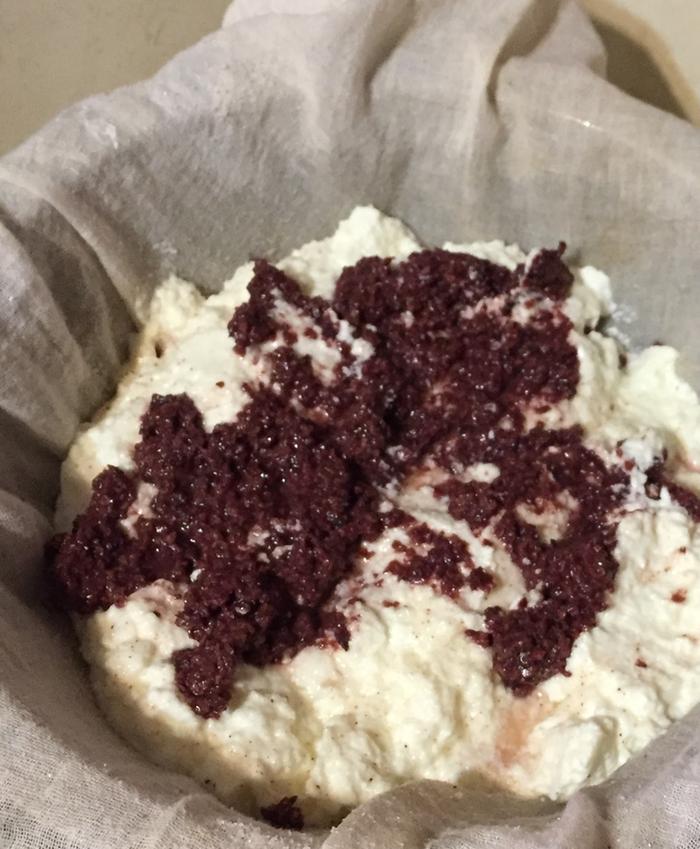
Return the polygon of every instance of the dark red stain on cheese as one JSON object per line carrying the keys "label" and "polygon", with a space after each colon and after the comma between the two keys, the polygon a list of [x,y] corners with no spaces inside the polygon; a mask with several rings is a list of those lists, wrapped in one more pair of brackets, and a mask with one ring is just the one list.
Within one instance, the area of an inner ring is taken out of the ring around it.
{"label": "dark red stain on cheese", "polygon": [[[426,584],[452,598],[464,588],[490,593],[494,576],[473,564],[467,546],[458,536],[438,533],[389,503],[379,488],[431,467],[444,481],[434,487],[454,518],[467,521],[477,534],[489,525],[493,542],[507,550],[538,600],[512,609],[488,608],[484,631],[469,631],[467,636],[492,650],[494,669],[508,687],[521,696],[552,674],[563,673],[575,638],[594,624],[615,581],[615,511],[624,496],[628,475],[622,465],[609,467],[583,445],[580,429],[553,430],[525,425],[527,411],[543,411],[575,395],[579,377],[577,354],[567,338],[572,327],[560,307],[573,282],[559,247],[512,271],[466,254],[427,249],[397,263],[381,258],[366,258],[341,273],[332,302],[304,295],[297,283],[263,260],[256,263],[248,301],[236,310],[228,326],[237,353],[262,355],[258,346],[277,337],[281,345],[264,355],[270,379],[266,387],[247,386],[250,401],[235,421],[205,431],[200,413],[187,395],[154,396],[142,420],[133,473],[109,467],[94,480],[91,502],[69,533],[53,540],[48,553],[53,584],[66,608],[85,614],[123,602],[136,590],[162,578],[181,588],[184,605],[179,621],[198,644],[174,654],[177,687],[183,699],[202,717],[218,717],[228,704],[237,663],[261,665],[279,662],[313,643],[347,649],[351,636],[347,618],[333,604],[333,592],[368,552],[367,545],[389,528],[405,535],[388,570],[402,580]],[[281,298],[314,324],[312,334],[337,347],[342,357],[330,385],[317,378],[310,359],[295,352],[296,331],[278,321],[274,306]],[[522,504],[540,515],[563,507],[570,505],[561,538],[548,540],[522,518]],[[156,486],[150,517],[140,516],[130,536],[120,525],[143,482]],[[339,319],[347,320],[375,352],[360,367],[347,344],[336,341]],[[500,475],[489,483],[459,479],[466,466],[483,462],[496,464]],[[694,515],[700,516],[700,500],[673,484],[670,493]],[[540,308],[525,325],[514,319],[513,308],[524,301]],[[288,798],[267,810],[271,818],[296,809]],[[664,474],[662,466],[649,477],[652,491]]]}
{"label": "dark red stain on cheese", "polygon": [[299,806],[297,806],[297,796],[283,797],[279,802],[268,806],[262,807],[260,811],[262,818],[276,828],[296,830],[302,830],[304,826],[304,819],[303,814]]}
{"label": "dark red stain on cheese", "polygon": [[675,591],[671,596],[671,601],[678,604],[684,603],[687,599],[687,591],[684,589],[680,589]]}

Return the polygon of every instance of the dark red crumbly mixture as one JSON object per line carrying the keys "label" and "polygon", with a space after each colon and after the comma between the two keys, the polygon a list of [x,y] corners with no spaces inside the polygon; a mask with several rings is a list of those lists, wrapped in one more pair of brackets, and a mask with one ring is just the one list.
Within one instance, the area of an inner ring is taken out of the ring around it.
{"label": "dark red crumbly mixture", "polygon": [[[519,694],[527,694],[537,683],[564,669],[574,641],[581,632],[593,626],[597,613],[605,607],[606,595],[613,587],[617,564],[614,558],[615,532],[613,512],[625,495],[627,475],[623,467],[609,467],[594,453],[582,445],[579,428],[548,430],[538,426],[524,434],[520,428],[508,430],[496,429],[485,447],[469,439],[453,447],[453,456],[469,463],[478,458],[498,466],[501,474],[491,483],[462,483],[454,479],[436,487],[437,494],[447,497],[450,512],[456,519],[466,519],[476,530],[492,523],[496,534],[522,572],[527,589],[540,588],[541,602],[512,611],[489,607],[485,620],[492,639],[494,667],[506,685]],[[522,518],[518,508],[525,504],[535,513],[551,512],[564,494],[574,501],[561,539],[544,540],[535,526]]]}
{"label": "dark red crumbly mixture", "polygon": [[[526,424],[526,412],[544,412],[575,394],[579,377],[577,353],[568,340],[571,325],[560,307],[573,282],[559,247],[512,271],[466,254],[427,249],[402,262],[367,257],[341,273],[332,301],[307,297],[293,280],[263,260],[256,263],[248,302],[237,309],[228,326],[238,354],[264,356],[271,380],[263,386],[248,386],[249,402],[236,420],[205,431],[200,414],[188,395],[154,396],[142,420],[133,473],[109,467],[95,479],[90,507],[76,519],[71,532],[53,540],[48,554],[53,582],[66,608],[85,614],[123,602],[132,592],[162,578],[182,588],[184,605],[179,621],[198,644],[173,655],[180,696],[202,717],[217,717],[228,703],[237,663],[273,664],[314,643],[347,648],[351,636],[345,616],[333,604],[333,592],[368,552],[367,546],[388,528],[401,528],[409,544],[399,544],[389,570],[405,581],[425,583],[452,597],[465,587],[489,593],[495,578],[472,563],[466,544],[456,536],[437,533],[396,508],[387,510],[382,487],[432,468],[444,481],[434,487],[454,518],[467,520],[476,534],[489,527],[487,544],[504,546],[541,600],[509,610],[488,608],[485,631],[467,634],[492,650],[494,670],[515,693],[524,694],[552,674],[564,672],[575,637],[594,624],[615,581],[615,512],[625,493],[628,472],[621,466],[609,467],[583,444],[579,429],[552,430]],[[293,350],[296,331],[278,321],[273,305],[280,297],[314,322],[315,334],[338,348],[341,356],[333,381],[321,380],[309,359]],[[545,539],[522,515],[523,504],[533,513],[568,510],[560,539]],[[150,518],[140,517],[130,535],[120,526],[143,481],[157,487]],[[375,350],[359,368],[347,343],[336,340],[340,318]],[[492,482],[467,481],[463,473],[473,463],[494,463],[501,472]],[[700,517],[700,501],[671,483],[672,495]],[[515,319],[513,308],[523,302],[538,309],[526,324]],[[267,810],[270,818],[294,809],[291,799]],[[263,355],[258,346],[276,336],[283,344]],[[477,306],[490,297],[491,309]]]}
{"label": "dark red crumbly mixture", "polygon": [[279,828],[295,830],[302,830],[304,826],[304,820],[302,811],[296,804],[297,796],[283,797],[279,802],[261,808],[260,813],[263,818],[274,827]]}
{"label": "dark red crumbly mixture", "polygon": [[392,561],[386,569],[401,579],[411,583],[431,583],[443,594],[454,598],[468,581],[465,569],[472,569],[472,560],[466,543],[455,535],[446,535],[436,532],[424,524],[416,524],[408,530],[410,545],[395,542],[393,547],[397,552],[406,556],[399,560]]}

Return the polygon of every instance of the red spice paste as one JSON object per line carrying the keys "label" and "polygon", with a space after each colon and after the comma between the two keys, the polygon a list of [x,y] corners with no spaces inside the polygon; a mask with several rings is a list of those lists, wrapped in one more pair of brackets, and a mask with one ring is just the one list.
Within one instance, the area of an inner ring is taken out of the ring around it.
{"label": "red spice paste", "polygon": [[[527,588],[539,588],[542,601],[513,610],[488,608],[485,631],[466,635],[492,650],[494,670],[517,695],[556,673],[563,673],[575,638],[593,625],[615,581],[615,510],[626,493],[627,471],[609,466],[583,445],[580,429],[525,428],[526,409],[544,410],[575,395],[579,377],[577,353],[568,340],[571,325],[561,308],[573,282],[559,246],[513,271],[467,254],[425,249],[402,262],[370,257],[343,271],[331,301],[305,295],[296,282],[263,260],[256,263],[248,301],[236,310],[228,327],[240,356],[276,336],[283,343],[265,356],[271,377],[265,386],[247,386],[250,401],[235,421],[205,431],[199,411],[187,395],[154,396],[142,419],[133,473],[108,466],[94,481],[91,502],[69,533],[53,539],[49,552],[51,577],[65,607],[84,615],[125,601],[132,592],[161,578],[182,588],[185,606],[178,621],[198,643],[173,655],[179,694],[199,716],[216,718],[227,706],[237,663],[273,664],[316,642],[347,648],[351,635],[343,614],[332,607],[333,589],[350,574],[369,544],[390,526],[403,526],[410,540],[388,569],[402,580],[427,583],[450,597],[467,588],[489,593],[495,578],[472,563],[466,544],[456,536],[439,534],[398,510],[379,510],[387,483],[401,482],[428,463],[447,474],[435,489],[456,519],[465,519],[477,533],[489,525],[522,572]],[[332,382],[319,380],[309,359],[293,350],[298,333],[275,318],[274,302],[281,298],[313,321],[318,335],[342,354]],[[561,539],[546,541],[518,515],[518,504],[543,512],[564,493],[576,503]],[[142,481],[156,486],[151,518],[140,517],[130,535],[120,525]],[[375,352],[357,369],[349,345],[336,339],[339,318],[348,321]],[[501,472],[491,483],[459,481],[456,471],[476,462],[494,463]],[[527,324],[517,321],[512,311],[525,290],[528,304],[541,306]],[[284,800],[266,814],[289,824],[296,815],[292,800]],[[683,501],[685,489],[672,492]]]}

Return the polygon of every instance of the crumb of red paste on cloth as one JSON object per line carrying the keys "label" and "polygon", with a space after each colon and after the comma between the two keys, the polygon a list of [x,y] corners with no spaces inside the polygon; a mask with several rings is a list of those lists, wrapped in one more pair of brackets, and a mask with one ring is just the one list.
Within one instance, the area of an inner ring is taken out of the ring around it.
{"label": "crumb of red paste on cloth", "polygon": [[289,797],[283,797],[279,802],[267,806],[261,807],[260,812],[263,819],[276,828],[295,830],[302,830],[304,826],[304,820],[303,813],[300,807],[296,805],[298,796],[291,796]]}

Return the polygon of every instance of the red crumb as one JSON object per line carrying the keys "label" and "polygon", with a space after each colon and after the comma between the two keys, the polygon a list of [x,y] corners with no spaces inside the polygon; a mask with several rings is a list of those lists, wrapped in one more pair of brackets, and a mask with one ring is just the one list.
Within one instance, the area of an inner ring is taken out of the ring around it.
{"label": "red crumb", "polygon": [[490,648],[492,645],[493,639],[491,634],[487,632],[470,629],[465,629],[465,633],[472,641],[485,648]]}
{"label": "red crumb", "polygon": [[475,567],[469,574],[467,580],[470,589],[481,591],[488,593],[492,590],[495,585],[495,580],[493,575],[486,570],[480,567]]}
{"label": "red crumb", "polygon": [[671,601],[678,604],[683,603],[687,600],[687,590],[683,589],[676,590],[671,596]]}

